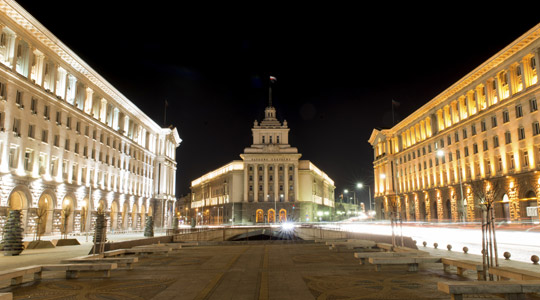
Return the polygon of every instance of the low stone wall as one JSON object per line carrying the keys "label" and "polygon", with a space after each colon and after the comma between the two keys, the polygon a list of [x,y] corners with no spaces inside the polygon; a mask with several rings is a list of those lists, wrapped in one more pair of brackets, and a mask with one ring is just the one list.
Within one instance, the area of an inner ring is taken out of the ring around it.
{"label": "low stone wall", "polygon": [[[160,243],[169,243],[173,242],[173,236],[161,236],[159,237],[155,237],[145,238],[134,240],[124,241],[120,242],[108,243],[105,244],[104,251],[114,250],[121,249],[126,249],[131,248],[137,246],[148,245]],[[93,247],[89,253],[89,254],[93,254]]]}
{"label": "low stone wall", "polygon": [[[361,239],[374,241],[378,243],[385,243],[392,244],[392,236],[371,234],[367,233],[357,233],[342,231],[321,229],[320,228],[299,227],[295,229],[297,236],[305,240],[322,239]],[[418,248],[412,238],[404,236],[403,239],[404,246],[409,248],[418,249]],[[396,244],[401,246],[401,237],[396,235]]]}

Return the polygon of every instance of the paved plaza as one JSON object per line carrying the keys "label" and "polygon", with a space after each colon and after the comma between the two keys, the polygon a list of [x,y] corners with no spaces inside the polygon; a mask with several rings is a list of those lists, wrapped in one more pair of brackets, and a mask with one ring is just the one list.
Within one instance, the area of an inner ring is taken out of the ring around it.
{"label": "paved plaza", "polygon": [[[405,267],[383,266],[382,272],[375,272],[372,265],[360,265],[351,252],[332,252],[325,245],[312,243],[297,243],[278,241],[245,243],[222,243],[222,245],[186,247],[166,255],[156,254],[141,258],[132,271],[121,268],[113,271],[110,278],[102,279],[83,273],[79,279],[63,280],[63,274],[54,272],[45,273],[41,281],[25,283],[14,288],[4,287],[0,292],[12,291],[15,299],[217,299],[362,299],[450,299],[450,295],[437,291],[437,282],[444,280],[475,280],[475,273],[471,272],[466,278],[444,273],[441,264],[421,264],[419,272],[408,272]],[[57,250],[56,256],[76,256],[87,250],[86,244],[62,250],[58,247],[47,251]],[[420,247],[433,255],[461,257],[465,254]],[[506,262],[514,267],[522,266],[532,270],[540,268],[531,264],[515,262]],[[33,252],[48,250],[27,250],[26,259],[30,258]],[[476,260],[479,256],[468,254],[466,258]],[[480,299],[502,299],[495,297],[485,296]],[[6,261],[7,257],[3,257],[0,263]],[[2,281],[3,287],[10,283]],[[540,299],[532,296],[527,299]]]}

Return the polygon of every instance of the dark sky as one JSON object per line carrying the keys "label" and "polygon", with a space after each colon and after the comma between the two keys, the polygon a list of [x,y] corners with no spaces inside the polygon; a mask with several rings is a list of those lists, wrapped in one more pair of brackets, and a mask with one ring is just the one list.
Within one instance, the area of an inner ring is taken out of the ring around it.
{"label": "dark sky", "polygon": [[396,119],[407,116],[520,36],[540,21],[533,9],[511,11],[489,10],[494,4],[484,4],[478,11],[453,1],[451,6],[437,1],[438,8],[407,3],[398,7],[387,1],[370,7],[349,6],[327,1],[318,7],[310,4],[293,6],[259,1],[261,5],[215,5],[209,2],[197,7],[185,4],[192,1],[51,1],[24,0],[18,2],[48,29],[158,124],[164,124],[164,100],[169,102],[166,123],[176,126],[183,141],[177,151],[177,195],[188,193],[190,181],[237,158],[251,142],[251,128],[255,119],[261,120],[268,96],[268,79],[270,75],[278,77],[273,92],[278,118],[287,120],[290,128],[290,144],[335,180],[336,196],[345,188],[351,188],[356,182],[373,183],[372,150],[367,141],[374,127],[389,128],[392,124],[391,99],[402,103],[396,111]]}

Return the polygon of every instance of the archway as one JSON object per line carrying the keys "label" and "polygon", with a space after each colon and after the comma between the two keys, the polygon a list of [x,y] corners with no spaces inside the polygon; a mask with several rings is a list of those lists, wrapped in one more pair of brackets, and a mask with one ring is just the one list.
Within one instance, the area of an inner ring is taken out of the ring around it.
{"label": "archway", "polygon": [[262,209],[258,209],[256,212],[256,223],[263,223],[264,221],[264,213]]}
{"label": "archway", "polygon": [[110,226],[111,230],[117,229],[118,221],[117,222],[118,216],[118,203],[115,201],[113,201],[111,205],[110,212]]}
{"label": "archway", "polygon": [[434,200],[431,204],[430,207],[431,213],[431,217],[432,221],[437,220],[438,220],[437,203],[438,202]]}
{"label": "archway", "polygon": [[130,217],[129,210],[129,205],[127,201],[125,201],[122,208],[121,217],[121,228],[125,230],[126,229],[128,229],[129,225],[129,215]]}
{"label": "archway", "polygon": [[282,222],[286,222],[287,220],[287,213],[286,209],[280,209],[279,214],[279,221]]}
{"label": "archway", "polygon": [[268,223],[275,223],[276,219],[276,213],[274,209],[269,209],[268,212]]}
{"label": "archway", "polygon": [[419,211],[420,215],[419,217],[420,221],[425,221],[427,216],[426,205],[425,206],[425,201],[419,201],[419,206],[420,204]]}
{"label": "archway", "polygon": [[447,199],[445,202],[445,206],[446,210],[445,214],[445,218],[449,220],[447,221],[452,221],[452,214],[451,203],[450,199]]}
{"label": "archway", "polygon": [[36,223],[38,235],[50,234],[52,230],[52,222],[53,216],[54,202],[50,194],[42,194],[38,201],[38,206],[36,210]]}
{"label": "archway", "polygon": [[406,202],[406,198],[405,197],[401,197],[399,198],[400,204],[400,216],[401,220],[406,220],[406,209],[407,211]]}
{"label": "archway", "polygon": [[138,213],[138,209],[137,204],[134,203],[132,207],[131,214],[131,228],[133,229],[137,229],[139,228],[139,224],[138,219],[139,221]]}
{"label": "archway", "polygon": [[70,196],[66,196],[62,202],[62,208],[60,212],[60,216],[61,232],[66,235],[71,232],[73,231],[74,227],[74,221],[73,223],[75,212],[75,203],[72,197]]}
{"label": "archway", "polygon": [[29,205],[28,204],[29,195],[22,190],[23,188],[16,187],[11,193],[8,199],[8,206],[9,210],[20,210],[21,214],[22,228],[28,233],[27,223],[28,225],[28,213],[27,215]]}
{"label": "archway", "polygon": [[142,206],[141,204],[140,220],[140,224],[141,228],[144,228],[146,223],[146,206],[143,204]]}
{"label": "archway", "polygon": [[502,201],[498,201],[494,202],[494,208],[495,218],[497,219],[509,221],[510,219],[510,202],[509,198],[507,194],[503,194]]}

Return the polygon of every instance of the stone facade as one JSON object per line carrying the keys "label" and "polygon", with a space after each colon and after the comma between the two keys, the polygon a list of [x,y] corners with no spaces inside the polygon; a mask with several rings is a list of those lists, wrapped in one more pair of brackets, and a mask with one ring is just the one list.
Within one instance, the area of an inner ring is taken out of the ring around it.
{"label": "stone facade", "polygon": [[374,129],[369,141],[374,150],[375,196],[379,216],[385,219],[393,208],[391,204],[403,198],[409,200],[415,208],[415,215],[400,211],[408,220],[445,221],[453,222],[479,219],[482,204],[493,203],[497,220],[538,222],[540,151],[540,116],[538,110],[538,100],[540,93],[538,78],[540,66],[540,23],[423,106],[390,129]]}
{"label": "stone facade", "polygon": [[[40,231],[46,234],[57,233],[65,226],[68,232],[90,231],[97,209],[102,210],[108,215],[109,227],[114,230],[141,229],[147,214],[154,214],[158,228],[169,225],[174,214],[176,161],[175,152],[181,141],[175,128],[163,128],[159,126],[76,55],[13,0],[0,1],[0,230],[10,209],[22,209],[27,234],[36,232],[36,214],[45,214]],[[69,211],[67,225],[64,215]]]}

